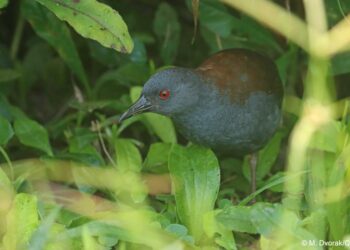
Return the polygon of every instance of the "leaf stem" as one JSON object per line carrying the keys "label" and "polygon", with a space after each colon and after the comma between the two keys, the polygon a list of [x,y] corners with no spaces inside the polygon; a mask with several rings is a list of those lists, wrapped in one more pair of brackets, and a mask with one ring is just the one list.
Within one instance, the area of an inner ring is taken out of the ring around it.
{"label": "leaf stem", "polygon": [[25,22],[24,18],[20,15],[16,26],[14,35],[12,40],[10,52],[11,59],[14,60],[16,59],[19,47],[23,32]]}

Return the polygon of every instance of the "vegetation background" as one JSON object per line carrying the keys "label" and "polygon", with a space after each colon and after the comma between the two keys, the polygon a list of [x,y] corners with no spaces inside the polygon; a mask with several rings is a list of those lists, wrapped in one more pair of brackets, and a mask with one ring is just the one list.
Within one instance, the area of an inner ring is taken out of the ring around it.
{"label": "vegetation background", "polygon": [[[323,240],[334,245],[336,241],[350,240],[349,206],[350,128],[349,104],[350,88],[350,0],[344,0],[250,0],[125,1],[63,0],[0,0],[0,162],[0,249],[260,249],[324,249]],[[177,133],[170,119],[153,114],[139,115],[120,125],[116,123],[117,118],[138,96],[145,81],[160,68],[172,65],[194,67],[211,54],[222,49],[239,47],[248,48],[275,59],[285,88],[283,123],[268,145],[260,151],[257,178],[258,191],[250,195],[248,159],[217,158],[210,150],[189,144]],[[331,249],[349,249],[349,245],[327,247]],[[173,194],[169,194],[170,179],[173,187]],[[257,203],[248,205],[255,196]]]}

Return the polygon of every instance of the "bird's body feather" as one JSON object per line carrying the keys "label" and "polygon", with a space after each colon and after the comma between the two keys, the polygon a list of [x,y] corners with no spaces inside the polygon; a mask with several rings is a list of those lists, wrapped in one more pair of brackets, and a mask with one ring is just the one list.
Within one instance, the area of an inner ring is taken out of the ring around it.
{"label": "bird's body feather", "polygon": [[[218,53],[208,58],[196,69],[189,69],[177,67],[164,70],[159,72],[150,78],[144,86],[142,96],[127,112],[123,114],[122,119],[131,115],[145,110],[162,114],[171,117],[182,134],[192,142],[205,146],[221,152],[228,152],[234,155],[242,155],[256,151],[265,145],[278,126],[281,116],[281,102],[283,93],[282,86],[276,67],[272,61],[254,52],[243,49],[230,49]],[[167,93],[165,98],[159,93]]]}

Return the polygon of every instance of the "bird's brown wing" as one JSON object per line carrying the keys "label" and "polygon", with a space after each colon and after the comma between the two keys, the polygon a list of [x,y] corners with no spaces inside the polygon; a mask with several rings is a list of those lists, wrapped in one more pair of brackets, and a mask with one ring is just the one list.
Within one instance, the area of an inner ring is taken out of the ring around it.
{"label": "bird's brown wing", "polygon": [[275,64],[269,59],[257,53],[244,49],[229,49],[217,53],[205,60],[196,70],[200,75],[217,86],[221,90],[229,94],[233,102],[243,103],[248,98],[250,94],[256,91],[261,91],[278,96],[282,96],[283,91],[281,82]]}

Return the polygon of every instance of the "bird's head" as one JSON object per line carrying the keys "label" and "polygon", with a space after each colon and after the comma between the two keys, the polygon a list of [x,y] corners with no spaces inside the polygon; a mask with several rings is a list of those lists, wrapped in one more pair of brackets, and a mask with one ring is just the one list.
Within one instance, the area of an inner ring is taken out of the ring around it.
{"label": "bird's head", "polygon": [[147,112],[152,112],[170,116],[183,112],[191,108],[198,101],[200,92],[200,78],[193,70],[175,67],[158,72],[149,79],[144,86],[140,98],[124,113],[123,113],[119,120],[120,122],[136,114]]}

